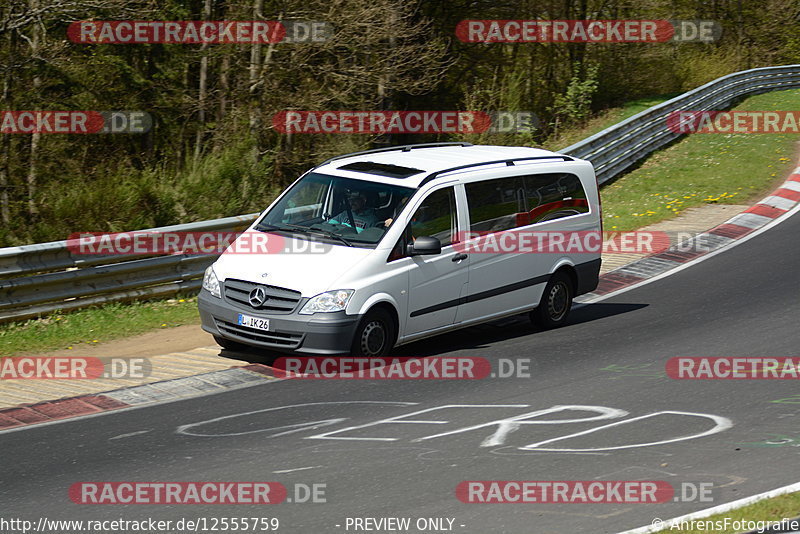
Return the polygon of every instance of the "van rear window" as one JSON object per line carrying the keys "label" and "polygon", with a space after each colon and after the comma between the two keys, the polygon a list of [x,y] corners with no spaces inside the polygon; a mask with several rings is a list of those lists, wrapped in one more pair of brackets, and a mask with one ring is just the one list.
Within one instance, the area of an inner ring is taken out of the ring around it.
{"label": "van rear window", "polygon": [[470,215],[470,230],[474,232],[495,232],[590,212],[585,191],[578,176],[568,173],[550,173],[510,177],[465,184],[467,198]]}

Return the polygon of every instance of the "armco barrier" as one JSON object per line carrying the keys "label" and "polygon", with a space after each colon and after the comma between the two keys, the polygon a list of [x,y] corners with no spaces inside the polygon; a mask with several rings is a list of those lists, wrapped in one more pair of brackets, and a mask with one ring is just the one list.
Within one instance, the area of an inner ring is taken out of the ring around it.
{"label": "armco barrier", "polygon": [[[153,256],[111,255],[75,255],[68,249],[66,241],[53,242],[0,249],[0,322],[32,318],[59,310],[72,310],[102,303],[162,296],[199,289],[203,272],[216,256],[169,255]],[[640,113],[569,147],[559,151],[594,163],[599,183],[609,181],[654,151],[668,144],[680,135],[667,129],[667,117],[671,112],[683,110],[697,111],[723,109],[739,97],[775,90],[800,87],[800,64],[747,70],[722,77]],[[179,232],[236,231],[245,229],[255,220],[257,213],[239,216],[145,230],[156,233]]]}
{"label": "armco barrier", "polygon": [[[66,241],[53,242],[0,249],[0,322],[32,318],[59,310],[71,310],[102,303],[165,296],[184,291],[195,291],[199,289],[204,269],[215,260],[217,256],[180,254],[155,256],[135,255],[85,255],[72,253]],[[240,231],[246,229],[259,214],[246,215],[151,229],[142,231],[162,234],[172,232],[209,232]]]}
{"label": "armco barrier", "polygon": [[727,75],[635,115],[582,141],[560,150],[560,152],[591,161],[595,168],[599,183],[603,183],[616,177],[628,168],[681,135],[670,130],[666,127],[668,115],[675,111],[700,111],[724,109],[736,99],[744,96],[800,86],[800,64],[785,66],[758,68]]}

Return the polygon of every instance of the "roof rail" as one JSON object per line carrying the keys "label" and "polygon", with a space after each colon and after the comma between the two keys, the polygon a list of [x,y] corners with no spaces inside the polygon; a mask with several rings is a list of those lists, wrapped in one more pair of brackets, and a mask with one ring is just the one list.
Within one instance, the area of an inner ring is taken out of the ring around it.
{"label": "roof rail", "polygon": [[456,171],[480,166],[504,163],[508,166],[514,166],[516,162],[525,161],[551,159],[561,159],[564,161],[576,161],[573,157],[560,154],[555,154],[551,156],[545,156],[525,157],[473,163],[436,171],[428,175],[420,182],[419,187],[421,187],[428,182],[443,174]]}
{"label": "roof rail", "polygon": [[472,145],[471,143],[461,142],[442,142],[438,143],[425,143],[395,146],[368,150],[341,155],[333,157],[316,166],[315,168],[323,166],[331,162],[338,160],[355,156],[371,154],[394,151],[400,151],[407,152],[413,149],[426,148],[432,148],[454,146],[467,147]]}

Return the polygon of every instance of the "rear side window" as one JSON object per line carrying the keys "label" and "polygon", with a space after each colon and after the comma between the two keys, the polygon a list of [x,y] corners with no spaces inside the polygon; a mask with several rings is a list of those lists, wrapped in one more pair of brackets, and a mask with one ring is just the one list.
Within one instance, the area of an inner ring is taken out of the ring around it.
{"label": "rear side window", "polygon": [[529,221],[526,225],[589,212],[589,206],[586,193],[579,179],[576,175],[568,173],[530,175],[523,177],[525,195]]}
{"label": "rear side window", "polygon": [[470,231],[479,233],[497,232],[531,224],[589,212],[586,194],[578,177],[568,173],[551,173],[503,178],[465,184],[471,222]]}

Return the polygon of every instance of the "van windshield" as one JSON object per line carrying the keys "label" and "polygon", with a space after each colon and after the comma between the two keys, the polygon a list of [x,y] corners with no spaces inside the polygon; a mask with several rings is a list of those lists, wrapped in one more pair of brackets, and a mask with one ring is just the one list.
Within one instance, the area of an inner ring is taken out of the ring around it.
{"label": "van windshield", "polygon": [[282,231],[323,237],[342,245],[374,247],[383,237],[394,220],[414,193],[416,189],[361,180],[314,173],[309,173],[294,185],[259,222],[256,228],[263,231]]}

